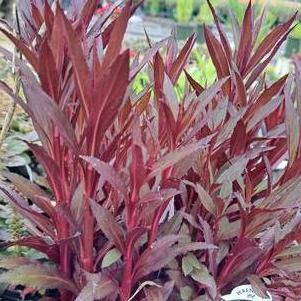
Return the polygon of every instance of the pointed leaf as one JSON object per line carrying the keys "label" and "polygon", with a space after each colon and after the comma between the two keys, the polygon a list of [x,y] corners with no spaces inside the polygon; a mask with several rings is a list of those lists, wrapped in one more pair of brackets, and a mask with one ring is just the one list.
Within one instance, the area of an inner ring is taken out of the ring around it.
{"label": "pointed leaf", "polygon": [[72,281],[62,277],[59,272],[54,269],[41,264],[30,264],[28,265],[23,265],[15,268],[9,271],[0,274],[0,282],[15,285],[23,285],[29,287],[33,287],[39,289],[45,288],[52,289],[57,288],[66,289],[76,294],[78,290]]}
{"label": "pointed leaf", "polygon": [[173,152],[168,154],[161,158],[153,165],[151,173],[148,175],[148,179],[150,179],[155,176],[157,175],[167,168],[174,165],[185,158],[185,157],[189,156],[195,152],[205,148],[212,138],[213,137],[212,135],[206,137],[199,141],[198,142],[187,145]]}
{"label": "pointed leaf", "polygon": [[114,248],[107,252],[102,261],[101,267],[102,269],[106,268],[110,266],[120,259],[122,255],[118,249]]}
{"label": "pointed leaf", "polygon": [[123,196],[127,196],[127,189],[125,185],[124,181],[121,176],[116,169],[107,163],[96,158],[84,156],[80,156],[86,161],[100,174],[103,179],[104,180],[109,182],[112,186],[115,189],[123,194]]}
{"label": "pointed leaf", "polygon": [[110,39],[107,48],[106,53],[103,64],[105,68],[109,67],[111,63],[115,61],[116,57],[120,54],[122,44],[124,36],[131,13],[132,0],[128,0],[126,4],[114,25]]}
{"label": "pointed leaf", "polygon": [[169,77],[174,85],[177,81],[182,71],[187,63],[187,61],[194,45],[196,40],[196,36],[194,33],[187,41],[182,49],[180,53],[176,59],[173,63],[171,69],[169,73]]}
{"label": "pointed leaf", "polygon": [[89,108],[92,102],[92,94],[91,96],[92,88],[92,84],[90,72],[84,55],[81,42],[79,38],[73,28],[70,22],[65,16],[61,9],[58,6],[56,18],[60,18],[63,25],[63,29],[68,42],[68,48],[74,71],[75,75],[76,83],[78,91],[86,116],[88,116]]}
{"label": "pointed leaf", "polygon": [[119,250],[122,254],[124,252],[125,248],[125,237],[124,232],[122,228],[116,221],[112,214],[105,208],[97,204],[95,201],[91,200],[90,204],[93,214],[95,217],[98,224],[102,231],[110,242],[114,244]]}
{"label": "pointed leaf", "polygon": [[76,301],[92,301],[102,299],[116,292],[117,288],[115,283],[110,279],[106,277],[102,276],[98,277],[100,278],[94,277],[97,279],[91,279],[81,291],[75,300]]}

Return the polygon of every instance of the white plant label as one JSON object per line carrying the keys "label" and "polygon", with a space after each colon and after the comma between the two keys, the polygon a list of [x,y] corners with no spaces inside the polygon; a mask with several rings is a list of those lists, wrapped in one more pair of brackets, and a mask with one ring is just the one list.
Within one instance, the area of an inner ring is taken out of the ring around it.
{"label": "white plant label", "polygon": [[244,285],[237,287],[232,290],[231,294],[223,296],[222,295],[222,300],[227,301],[272,301],[272,297],[270,293],[266,293],[268,294],[268,297],[264,298],[257,295],[253,289],[251,285]]}

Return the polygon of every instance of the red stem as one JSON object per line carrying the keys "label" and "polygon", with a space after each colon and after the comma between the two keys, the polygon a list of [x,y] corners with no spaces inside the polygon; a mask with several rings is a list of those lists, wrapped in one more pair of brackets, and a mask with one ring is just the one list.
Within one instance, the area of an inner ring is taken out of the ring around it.
{"label": "red stem", "polygon": [[94,220],[89,203],[89,198],[86,198],[85,203],[84,212],[83,233],[83,253],[81,257],[82,266],[86,271],[91,272],[92,272],[93,268],[93,240],[94,224]]}
{"label": "red stem", "polygon": [[[63,241],[60,246],[60,270],[62,274],[71,279],[71,272],[72,274],[71,267],[71,252],[68,241]],[[69,224],[67,221],[63,220],[60,224],[60,237],[64,239],[68,237],[69,233]],[[64,301],[72,301],[73,299],[73,293],[69,291],[65,290],[60,290],[61,296],[61,300]]]}
{"label": "red stem", "polygon": [[132,283],[132,269],[133,267],[132,248],[129,243],[126,251],[125,262],[125,266],[123,274],[122,282],[121,291],[120,297],[121,301],[126,301],[130,298]]}
{"label": "red stem", "polygon": [[[133,257],[132,253],[133,247],[133,238],[128,236],[127,241],[125,253],[125,265],[123,273],[121,288],[120,297],[121,301],[127,301],[130,297],[132,286],[132,279],[133,261]],[[135,192],[134,191],[129,202],[128,207],[128,211],[127,228],[129,234],[136,226],[137,225],[136,212],[137,196]]]}
{"label": "red stem", "polygon": [[[59,268],[62,274],[67,278],[71,278],[71,250],[68,242],[66,241],[70,235],[69,222],[63,218],[58,218],[57,233],[58,239],[60,242],[59,251],[60,255],[60,259]],[[57,202],[61,202],[66,204],[70,201],[67,196],[68,189],[68,185],[67,180],[65,174],[65,159],[63,153],[65,148],[61,147],[60,135],[58,130],[55,126],[54,130],[54,134],[52,144],[52,154],[55,161],[59,163],[61,175],[62,177],[63,189],[59,189],[53,185],[55,198],[56,198]],[[73,301],[73,293],[69,291],[65,290],[61,290],[61,300],[68,301]]]}
{"label": "red stem", "polygon": [[84,214],[83,221],[83,254],[81,254],[81,264],[84,269],[89,272],[93,272],[93,248],[94,226],[94,218],[90,206],[90,198],[92,198],[93,188],[93,172],[92,167],[88,166],[87,175],[86,173],[85,194]]}

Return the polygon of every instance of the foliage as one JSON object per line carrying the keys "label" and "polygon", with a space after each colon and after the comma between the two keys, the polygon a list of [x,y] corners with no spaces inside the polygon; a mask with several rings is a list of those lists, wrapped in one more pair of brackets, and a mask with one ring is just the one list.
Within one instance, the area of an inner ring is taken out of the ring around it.
{"label": "foliage", "polygon": [[[249,4],[245,12],[242,25],[234,27],[239,38],[232,49],[212,6],[210,6],[217,27],[218,39],[206,25],[204,30],[207,47],[217,76],[216,80],[204,87],[185,70],[196,39],[192,35],[179,51],[174,36],[154,44],[149,40],[149,50],[131,60],[129,50],[124,50],[122,44],[128,20],[138,7],[128,0],[117,19],[111,17],[114,7],[90,25],[97,1],[89,0],[64,14],[60,7],[50,7],[47,1],[42,5],[40,1],[20,2],[24,31],[17,37],[6,28],[0,29],[19,48],[27,62],[17,59],[25,100],[17,97],[5,82],[0,85],[31,117],[40,142],[27,144],[45,170],[50,192],[24,178],[6,172],[5,177],[15,188],[3,180],[0,185],[1,196],[9,200],[20,214],[28,221],[29,235],[18,240],[2,243],[3,248],[14,245],[30,247],[45,253],[58,268],[51,268],[38,262],[20,264],[0,276],[0,280],[43,288],[59,287],[62,300],[146,300],[192,300],[197,297],[215,300],[238,284],[248,282],[261,291],[269,290],[275,298],[286,297],[296,299],[300,294],[300,237],[301,219],[299,214],[301,185],[300,146],[300,63],[295,74],[284,76],[272,83],[265,80],[264,71],[290,32],[295,16],[276,27],[257,45],[262,19],[254,21],[253,6]],[[150,68],[150,81],[138,95],[132,89],[133,80],[143,68]],[[187,79],[183,94],[176,93],[177,82],[183,73]],[[287,158],[288,163],[285,169],[276,175],[278,164]],[[2,48],[2,55],[9,61],[13,58],[12,54]]]}
{"label": "foliage", "polygon": [[159,0],[149,0],[145,1],[145,2],[144,6],[151,16],[152,15],[158,15],[159,11],[160,13],[161,4]]}
{"label": "foliage", "polygon": [[187,23],[191,20],[193,12],[194,4],[194,0],[177,0],[176,5],[176,20],[181,23]]}
{"label": "foliage", "polygon": [[[210,8],[207,2],[208,1],[203,1],[200,3],[199,10],[197,17],[197,21],[201,23],[202,24],[204,23],[208,25],[211,24],[215,23],[214,22],[212,15],[210,11]],[[212,4],[215,5],[216,3],[213,1],[212,0]]]}
{"label": "foliage", "polygon": [[292,31],[290,35],[291,38],[292,36],[292,38],[301,40],[301,25],[300,23],[296,23],[295,26],[295,27]]}

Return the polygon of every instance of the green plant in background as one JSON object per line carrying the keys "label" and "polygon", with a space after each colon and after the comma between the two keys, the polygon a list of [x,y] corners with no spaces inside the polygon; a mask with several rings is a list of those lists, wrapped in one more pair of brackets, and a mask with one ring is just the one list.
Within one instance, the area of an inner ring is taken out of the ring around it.
{"label": "green plant in background", "polygon": [[[216,79],[216,71],[214,66],[211,60],[208,56],[204,54],[202,47],[199,47],[192,52],[191,62],[186,71],[200,84],[205,87],[212,85]],[[186,76],[182,73],[177,82],[176,87],[176,92],[179,98],[182,99],[185,93],[186,84]]]}
{"label": "green plant in background", "polygon": [[191,20],[193,12],[194,6],[194,0],[177,0],[176,5],[176,20],[181,23],[187,23]]}
{"label": "green plant in background", "polygon": [[200,49],[196,49],[192,54],[193,55],[193,59],[196,63],[192,65],[191,70],[192,73],[194,77],[202,86],[206,86],[210,85],[215,81],[216,77],[216,71],[213,64],[211,60],[207,55],[203,54],[203,51],[200,51]]}
{"label": "green plant in background", "polygon": [[176,5],[177,0],[166,0],[164,1],[166,8],[174,8]]}
{"label": "green plant in background", "polygon": [[[196,18],[196,21],[202,23],[200,24],[206,23],[204,24],[209,25],[213,24],[214,20],[211,13],[209,6],[206,0],[202,0],[199,4],[199,10],[198,14]],[[221,1],[219,0],[214,0],[210,2],[213,4],[217,8]]]}
{"label": "green plant in background", "polygon": [[145,7],[149,14],[155,16],[156,14],[157,16],[160,11],[160,8],[161,4],[160,0],[147,0],[145,3]]}
{"label": "green plant in background", "polygon": [[[6,240],[17,240],[23,237],[25,233],[25,229],[23,225],[23,220],[14,208],[5,202],[1,200],[0,209],[0,235],[1,239]],[[13,246],[6,250],[1,250],[0,255],[2,256],[7,254],[12,255],[21,256],[24,248],[17,246]]]}
{"label": "green plant in background", "polygon": [[245,5],[242,5],[239,1],[235,0],[230,0],[228,1],[227,2],[227,6],[230,11],[236,16],[240,23],[242,22],[244,14],[245,9]]}
{"label": "green plant in background", "polygon": [[300,22],[296,22],[295,24],[295,28],[292,31],[290,35],[291,38],[297,39],[301,40],[301,26]]}
{"label": "green plant in background", "polygon": [[208,24],[212,24],[213,22],[213,18],[211,14],[210,13],[210,9],[207,3],[206,2],[202,2],[199,9],[199,12],[196,19],[199,23],[204,24],[202,23]]}
{"label": "green plant in background", "polygon": [[260,31],[257,43],[258,44],[262,41],[272,27],[276,24],[278,17],[273,11],[272,9],[268,8],[266,10],[266,15],[262,28],[261,33]]}
{"label": "green plant in background", "polygon": [[147,71],[141,71],[136,77],[133,83],[133,85],[132,87],[134,92],[137,94],[141,93],[145,88],[150,81],[149,82],[149,77]]}

